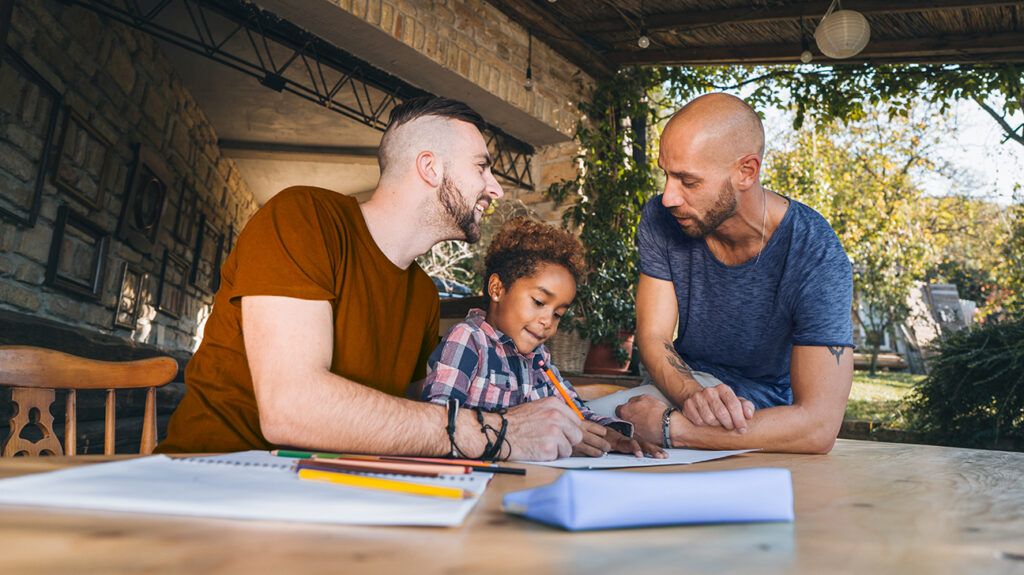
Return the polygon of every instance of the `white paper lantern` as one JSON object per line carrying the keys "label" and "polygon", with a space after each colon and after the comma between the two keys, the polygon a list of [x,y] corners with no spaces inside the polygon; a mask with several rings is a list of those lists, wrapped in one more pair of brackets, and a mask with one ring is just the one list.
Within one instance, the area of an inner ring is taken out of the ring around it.
{"label": "white paper lantern", "polygon": [[834,59],[843,59],[851,57],[861,52],[867,44],[870,38],[870,27],[866,18],[858,12],[850,10],[839,10],[827,15],[822,19],[814,33],[815,40],[818,47],[824,55]]}

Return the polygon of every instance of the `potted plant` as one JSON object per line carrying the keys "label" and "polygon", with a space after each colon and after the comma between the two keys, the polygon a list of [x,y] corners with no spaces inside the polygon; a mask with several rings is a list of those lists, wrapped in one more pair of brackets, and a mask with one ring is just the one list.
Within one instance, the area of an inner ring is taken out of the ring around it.
{"label": "potted plant", "polygon": [[[581,167],[575,179],[558,182],[549,187],[547,194],[555,203],[572,202],[562,217],[567,227],[576,230],[587,252],[588,270],[578,290],[573,312],[562,329],[574,329],[592,342],[585,372],[623,373],[628,367],[635,327],[635,287],[638,276],[635,240],[643,205],[657,191],[647,145],[647,126],[656,116],[647,96],[648,89],[657,82],[654,71],[647,69],[629,69],[597,84],[589,100],[578,105],[584,117],[577,126],[576,137],[581,149],[579,159]],[[594,365],[602,356],[611,365]]]}

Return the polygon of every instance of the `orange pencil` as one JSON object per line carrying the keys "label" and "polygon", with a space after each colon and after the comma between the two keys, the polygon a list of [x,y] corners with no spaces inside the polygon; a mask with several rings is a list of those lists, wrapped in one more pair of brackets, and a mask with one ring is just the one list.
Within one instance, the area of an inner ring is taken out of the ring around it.
{"label": "orange pencil", "polygon": [[547,376],[564,401],[576,414],[581,420],[585,419],[583,415],[577,407],[572,399],[566,390],[556,377],[549,367],[542,361],[538,363],[544,370]]}

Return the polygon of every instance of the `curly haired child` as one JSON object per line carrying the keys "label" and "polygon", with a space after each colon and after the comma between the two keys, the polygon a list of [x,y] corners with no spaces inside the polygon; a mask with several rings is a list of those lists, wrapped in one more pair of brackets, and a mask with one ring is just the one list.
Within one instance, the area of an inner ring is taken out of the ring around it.
{"label": "curly haired child", "polygon": [[494,411],[559,394],[545,372],[548,367],[560,381],[583,416],[583,440],[574,449],[573,455],[598,456],[610,451],[665,457],[660,448],[640,437],[633,438],[632,424],[615,418],[600,416],[589,410],[568,381],[562,380],[543,343],[556,333],[560,321],[574,300],[577,284],[584,270],[583,249],[578,240],[568,233],[545,224],[524,218],[508,221],[499,231],[487,251],[485,265],[487,311],[471,309],[463,322],[454,325],[429,358],[427,376],[421,389],[421,399],[442,404],[452,397],[468,407]]}

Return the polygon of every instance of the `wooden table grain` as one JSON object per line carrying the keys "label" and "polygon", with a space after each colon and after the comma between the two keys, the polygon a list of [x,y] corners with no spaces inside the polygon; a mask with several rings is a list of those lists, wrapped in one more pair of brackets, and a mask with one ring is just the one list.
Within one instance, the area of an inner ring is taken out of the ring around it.
{"label": "wooden table grain", "polygon": [[[206,574],[237,573],[442,573],[617,574],[652,573],[1024,573],[1024,454],[841,440],[829,456],[754,453],[718,461],[637,472],[700,471],[770,466],[789,468],[793,473],[796,513],[795,523],[693,526],[578,533],[563,532],[503,514],[499,505],[503,493],[551,482],[561,471],[531,466],[526,477],[498,475],[465,524],[457,528],[406,528],[303,525],[0,507],[0,573],[61,573],[94,574],[181,572]],[[82,457],[0,460],[0,478],[101,461],[106,458]]]}

